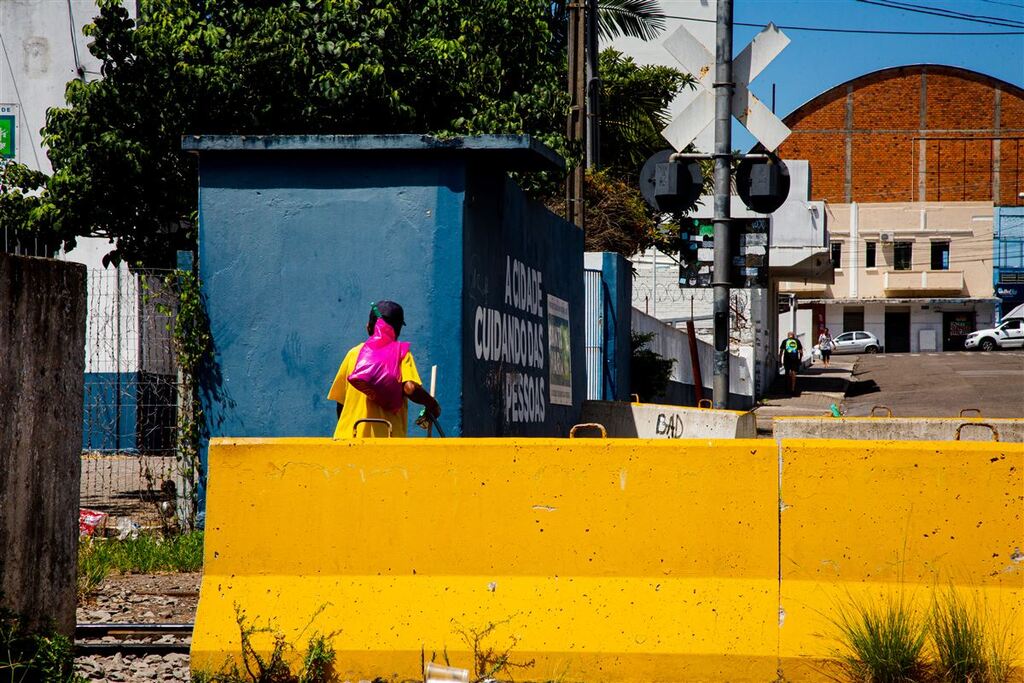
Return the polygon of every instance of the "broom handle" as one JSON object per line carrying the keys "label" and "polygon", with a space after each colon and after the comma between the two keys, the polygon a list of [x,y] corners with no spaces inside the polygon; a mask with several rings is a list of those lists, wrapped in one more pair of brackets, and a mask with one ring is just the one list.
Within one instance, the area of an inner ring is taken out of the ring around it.
{"label": "broom handle", "polygon": [[[435,396],[437,372],[437,365],[432,365],[431,369],[430,384],[430,395],[436,398]],[[432,435],[433,419],[428,420],[427,435],[429,439]]]}

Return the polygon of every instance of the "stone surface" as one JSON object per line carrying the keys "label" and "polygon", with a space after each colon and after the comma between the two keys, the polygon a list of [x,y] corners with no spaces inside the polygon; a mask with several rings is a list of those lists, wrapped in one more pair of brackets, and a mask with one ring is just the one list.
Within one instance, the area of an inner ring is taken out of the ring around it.
{"label": "stone surface", "polygon": [[[94,593],[84,599],[78,609],[78,623],[190,623],[194,621],[201,575],[197,573],[154,575],[140,574],[107,576]],[[76,658],[75,671],[87,681],[107,681],[129,683],[141,681],[189,681],[189,655],[176,653],[161,656],[157,655],[138,656],[117,654],[110,656],[85,656]],[[148,638],[152,641],[171,643],[179,641],[179,637],[170,635]],[[118,638],[105,636],[99,642],[115,642]]]}
{"label": "stone surface", "polygon": [[33,626],[52,621],[59,631],[71,635],[75,621],[77,532],[82,424],[86,283],[84,266],[57,260],[0,255],[0,465],[0,589],[4,606],[27,616]]}

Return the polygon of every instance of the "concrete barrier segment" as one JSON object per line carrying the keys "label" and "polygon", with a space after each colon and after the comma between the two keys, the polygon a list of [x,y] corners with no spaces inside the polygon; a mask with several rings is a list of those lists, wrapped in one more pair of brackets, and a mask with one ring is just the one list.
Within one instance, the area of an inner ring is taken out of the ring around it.
{"label": "concrete barrier segment", "polygon": [[[777,666],[777,446],[767,441],[670,441],[580,439],[336,440],[321,439],[217,439],[211,443],[205,569],[192,649],[194,669],[216,669],[241,651],[235,604],[261,625],[269,619],[288,639],[297,639],[313,614],[324,608],[311,628],[333,633],[341,679],[420,680],[420,652],[446,654],[453,666],[473,668],[467,636],[497,625],[483,642],[498,652],[510,648],[512,662],[535,661],[533,667],[511,671],[516,680],[643,681],[712,680],[738,675],[753,680],[772,680]],[[260,634],[256,645],[269,649],[269,634]]]}
{"label": "concrete barrier segment", "polygon": [[729,439],[757,438],[755,414],[748,411],[719,410],[668,405],[603,401],[584,401],[582,419],[588,422],[596,422],[605,426],[610,438],[673,439],[692,439],[696,438]]}
{"label": "concrete barrier segment", "polygon": [[[831,617],[842,600],[877,599],[901,590],[924,605],[939,587],[954,586],[993,610],[1019,644],[1024,638],[1024,444],[823,440],[662,440],[582,439],[333,440],[321,439],[220,439],[212,441],[205,570],[192,649],[193,668],[213,670],[241,652],[235,605],[259,626],[268,621],[297,646],[312,630],[332,634],[343,679],[421,680],[421,656],[447,657],[454,667],[473,668],[472,635],[486,633],[481,645],[532,667],[510,672],[516,680],[610,681],[759,680],[813,680],[823,676],[820,664],[837,646]],[[269,634],[257,634],[255,645],[269,650]]]}
{"label": "concrete barrier segment", "polygon": [[864,604],[901,597],[925,611],[936,594],[952,586],[970,596],[968,603],[986,611],[989,624],[1000,623],[1019,647],[1024,632],[1024,488],[1024,448],[1021,444],[823,440],[782,440],[781,445],[780,614],[786,615],[780,627],[780,658],[789,680],[821,672],[808,664],[829,656],[838,645],[834,620],[841,605]]}
{"label": "concrete barrier segment", "polygon": [[960,428],[960,441],[995,441],[993,430],[983,425],[994,427],[1000,442],[1024,443],[1024,419],[1016,418],[954,417],[876,417],[779,417],[773,420],[773,435],[775,439],[827,438],[836,439],[916,441],[954,441]]}

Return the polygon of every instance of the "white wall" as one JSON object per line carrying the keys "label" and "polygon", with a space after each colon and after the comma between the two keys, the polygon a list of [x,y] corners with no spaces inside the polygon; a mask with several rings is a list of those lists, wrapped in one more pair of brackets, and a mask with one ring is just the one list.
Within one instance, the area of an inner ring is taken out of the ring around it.
{"label": "white wall", "polygon": [[[652,332],[656,334],[649,347],[664,358],[676,359],[670,379],[676,382],[694,385],[690,357],[688,336],[684,331],[670,326],[634,307],[632,311],[632,331],[644,333]],[[730,354],[730,393],[754,398],[754,358],[753,349],[749,347],[741,347]],[[712,344],[698,338],[697,342],[702,384],[706,388],[713,388],[714,348]]]}
{"label": "white wall", "polygon": [[[0,103],[16,104],[19,108],[17,160],[35,169],[50,173],[51,166],[41,146],[40,131],[44,127],[46,110],[51,107],[63,106],[65,86],[68,81],[79,77],[78,68],[82,68],[82,77],[90,81],[99,77],[99,62],[88,51],[88,39],[80,32],[83,25],[89,24],[97,13],[95,0],[7,0],[0,2],[0,28],[6,52],[0,51]],[[129,13],[134,16],[135,2],[127,2]]]}

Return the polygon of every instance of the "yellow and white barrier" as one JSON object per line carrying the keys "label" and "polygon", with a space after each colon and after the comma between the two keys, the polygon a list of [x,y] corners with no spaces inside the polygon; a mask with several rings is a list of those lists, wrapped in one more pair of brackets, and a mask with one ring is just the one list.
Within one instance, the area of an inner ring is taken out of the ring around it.
{"label": "yellow and white barrier", "polygon": [[737,411],[655,404],[606,401],[584,401],[581,421],[603,424],[611,438],[667,439],[718,439],[757,438],[757,428],[754,413],[749,411]]}
{"label": "yellow and white barrier", "polygon": [[[241,652],[235,605],[261,626],[269,620],[293,643],[315,630],[334,633],[339,679],[421,680],[421,657],[446,654],[453,667],[473,668],[467,637],[496,625],[480,644],[533,667],[512,670],[516,681],[621,681],[774,680],[780,667],[789,681],[818,675],[809,662],[829,655],[826,616],[837,595],[884,589],[903,582],[916,590],[951,582],[981,591],[990,601],[1008,604],[1024,596],[1024,563],[1012,557],[1024,544],[1024,445],[789,441],[779,446],[771,440],[465,439],[434,440],[220,439],[211,442],[204,577],[192,648],[192,667],[214,671]],[[256,634],[256,647],[270,649],[269,634]]]}

